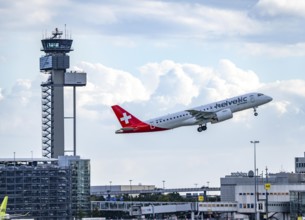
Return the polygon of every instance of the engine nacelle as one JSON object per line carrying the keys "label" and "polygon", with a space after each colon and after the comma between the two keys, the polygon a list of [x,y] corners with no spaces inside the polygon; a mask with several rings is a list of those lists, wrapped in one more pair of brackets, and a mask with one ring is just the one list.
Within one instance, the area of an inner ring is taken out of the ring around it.
{"label": "engine nacelle", "polygon": [[216,112],[216,116],[212,118],[211,124],[212,122],[212,124],[220,122],[233,118],[233,114],[231,110],[232,109],[223,109],[223,110]]}

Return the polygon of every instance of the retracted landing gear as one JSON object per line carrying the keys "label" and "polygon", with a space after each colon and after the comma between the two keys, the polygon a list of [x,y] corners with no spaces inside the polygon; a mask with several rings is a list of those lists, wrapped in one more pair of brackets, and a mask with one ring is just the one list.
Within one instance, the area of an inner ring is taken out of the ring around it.
{"label": "retracted landing gear", "polygon": [[197,129],[198,132],[201,132],[206,130],[207,128],[207,126],[205,125],[199,125],[199,127]]}
{"label": "retracted landing gear", "polygon": [[258,116],[257,109],[256,111],[257,107],[252,108],[254,109],[254,116]]}

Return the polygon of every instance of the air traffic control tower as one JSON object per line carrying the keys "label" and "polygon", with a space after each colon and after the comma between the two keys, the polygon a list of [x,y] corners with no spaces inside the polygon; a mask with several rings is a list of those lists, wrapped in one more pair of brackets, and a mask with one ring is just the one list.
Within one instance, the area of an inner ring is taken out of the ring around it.
{"label": "air traffic control tower", "polygon": [[74,102],[73,107],[73,117],[69,117],[74,120],[73,127],[73,151],[76,156],[76,86],[86,86],[86,73],[74,72],[66,72],[70,65],[68,53],[74,49],[71,48],[73,40],[71,39],[62,38],[63,32],[56,28],[51,37],[46,37],[41,40],[42,44],[42,49],[40,50],[45,52],[44,56],[40,57],[40,71],[49,75],[47,81],[41,84],[42,90],[42,157],[55,158],[65,155],[65,123],[64,106],[64,87],[68,86],[73,87],[73,98]]}

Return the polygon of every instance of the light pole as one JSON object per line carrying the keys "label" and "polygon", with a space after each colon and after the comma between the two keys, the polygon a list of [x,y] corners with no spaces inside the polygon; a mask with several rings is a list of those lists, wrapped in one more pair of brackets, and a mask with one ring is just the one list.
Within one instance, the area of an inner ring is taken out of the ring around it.
{"label": "light pole", "polygon": [[268,180],[268,169],[266,166],[266,181],[265,185],[266,193],[266,219],[268,220],[268,186],[267,188]]}
{"label": "light pole", "polygon": [[253,141],[249,141],[254,145],[254,206],[255,220],[257,220],[257,176],[256,171],[257,173],[256,168],[256,144],[257,144],[260,142],[256,140]]}
{"label": "light pole", "polygon": [[[206,201],[208,202],[209,201],[208,198],[208,191],[206,191]],[[209,188],[209,181],[207,181],[207,188]]]}
{"label": "light pole", "polygon": [[132,191],[132,187],[131,183],[132,185],[132,180],[131,179],[129,180],[130,184],[130,191]]}
{"label": "light pole", "polygon": [[111,187],[112,181],[109,181],[110,185],[110,193],[111,191]]}
{"label": "light pole", "polygon": [[14,168],[15,170],[16,162],[16,153],[14,151]]}
{"label": "light pole", "polygon": [[132,192],[131,193],[132,189],[132,180],[131,179],[129,180],[130,184],[130,198],[132,202],[132,194],[131,196]]}
{"label": "light pole", "polygon": [[163,189],[165,189],[165,180],[161,181],[163,182]]}

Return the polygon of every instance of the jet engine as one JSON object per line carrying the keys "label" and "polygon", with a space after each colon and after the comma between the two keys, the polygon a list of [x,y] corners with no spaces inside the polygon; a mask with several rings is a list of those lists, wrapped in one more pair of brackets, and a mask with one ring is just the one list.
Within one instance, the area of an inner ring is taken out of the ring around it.
{"label": "jet engine", "polygon": [[216,115],[212,118],[211,122],[212,124],[220,122],[233,118],[233,114],[231,110],[232,109],[227,108],[229,109],[224,109],[215,113]]}

